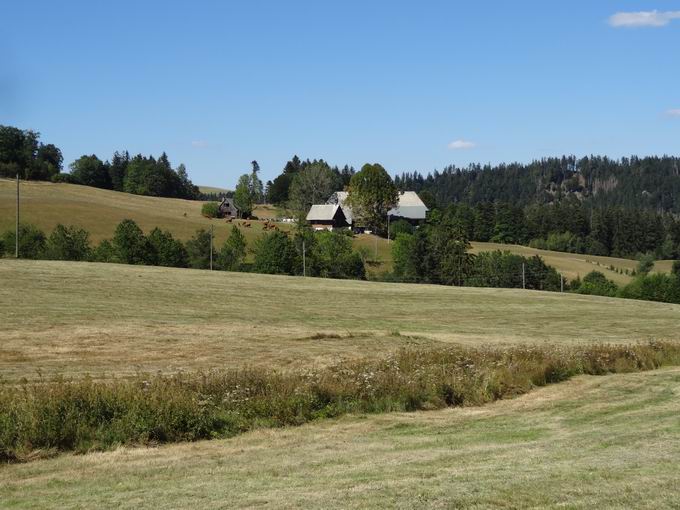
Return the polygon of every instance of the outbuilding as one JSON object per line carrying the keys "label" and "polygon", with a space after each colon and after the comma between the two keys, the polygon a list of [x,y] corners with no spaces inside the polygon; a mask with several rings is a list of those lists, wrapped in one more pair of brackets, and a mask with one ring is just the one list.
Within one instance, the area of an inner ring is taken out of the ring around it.
{"label": "outbuilding", "polygon": [[221,202],[219,206],[219,210],[222,216],[229,218],[237,218],[239,215],[239,209],[235,206],[233,198],[224,197]]}
{"label": "outbuilding", "polygon": [[312,205],[307,215],[306,219],[315,230],[332,230],[336,228],[341,228],[349,226],[342,209],[338,204],[319,204],[317,205]]}

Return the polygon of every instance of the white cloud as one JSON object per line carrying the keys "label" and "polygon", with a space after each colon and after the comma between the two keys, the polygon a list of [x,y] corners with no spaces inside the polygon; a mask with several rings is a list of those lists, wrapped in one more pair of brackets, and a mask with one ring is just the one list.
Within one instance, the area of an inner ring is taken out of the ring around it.
{"label": "white cloud", "polygon": [[469,149],[473,148],[477,145],[474,142],[460,139],[451,142],[448,144],[448,148],[454,150]]}
{"label": "white cloud", "polygon": [[191,142],[192,147],[199,148],[204,148],[208,146],[209,144],[207,141],[203,140],[196,140]]}
{"label": "white cloud", "polygon": [[680,11],[667,11],[661,12],[654,10],[652,11],[628,12],[619,12],[609,17],[608,22],[613,27],[659,27],[667,25],[674,19],[680,19]]}
{"label": "white cloud", "polygon": [[678,109],[670,109],[666,111],[666,113],[668,116],[675,117],[680,117],[680,108],[676,108]]}

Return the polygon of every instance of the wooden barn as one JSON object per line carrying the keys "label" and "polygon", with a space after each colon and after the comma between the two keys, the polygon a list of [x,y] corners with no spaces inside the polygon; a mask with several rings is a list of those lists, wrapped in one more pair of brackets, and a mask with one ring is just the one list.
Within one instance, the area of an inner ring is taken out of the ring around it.
{"label": "wooden barn", "polygon": [[233,198],[226,198],[225,196],[219,206],[220,213],[227,218],[237,218],[239,215],[239,210],[234,203]]}
{"label": "wooden barn", "polygon": [[313,205],[308,213],[306,218],[315,230],[332,230],[336,228],[341,228],[349,226],[342,209],[338,204],[323,204],[321,205]]}

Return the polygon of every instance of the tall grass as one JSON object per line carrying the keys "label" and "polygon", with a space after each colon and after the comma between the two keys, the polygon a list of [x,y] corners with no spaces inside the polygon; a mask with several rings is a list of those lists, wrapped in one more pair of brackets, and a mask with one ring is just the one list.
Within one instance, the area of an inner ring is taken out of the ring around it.
{"label": "tall grass", "polygon": [[102,382],[89,379],[41,381],[34,383],[0,385],[0,460],[13,462],[62,451],[81,452],[106,449],[123,444],[153,444],[231,436],[253,428],[297,425],[313,420],[353,412],[408,411],[480,404],[525,393],[534,387],[565,380],[577,374],[601,374],[654,369],[663,364],[680,364],[680,344],[656,342],[636,345],[601,345],[567,348],[545,347],[482,348],[406,349],[380,360],[344,362],[333,367],[294,373],[281,373],[264,370],[213,371],[202,373],[145,376]]}

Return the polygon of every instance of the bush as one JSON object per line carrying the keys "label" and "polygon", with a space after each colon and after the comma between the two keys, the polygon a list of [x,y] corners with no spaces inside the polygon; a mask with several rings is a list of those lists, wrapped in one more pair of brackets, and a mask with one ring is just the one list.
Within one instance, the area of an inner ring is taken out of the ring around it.
{"label": "bush", "polygon": [[596,271],[592,271],[585,276],[578,286],[574,281],[573,288],[574,291],[580,294],[606,296],[613,297],[617,295],[618,289],[617,285],[612,281],[607,279],[603,273]]}
{"label": "bush", "polygon": [[297,252],[293,243],[283,232],[276,231],[269,234],[265,234],[256,241],[254,249],[254,258],[253,271],[258,273],[271,274],[287,274],[291,275],[299,273],[302,265]]}
{"label": "bush", "polygon": [[640,256],[639,261],[637,268],[637,274],[647,274],[653,269],[655,261],[654,254],[648,253]]}
{"label": "bush", "polygon": [[[45,257],[46,243],[46,239],[45,235],[41,230],[34,226],[29,224],[21,224],[19,228],[19,257],[27,259],[39,259]],[[3,236],[3,241],[4,245],[8,251],[13,252],[15,245],[16,235],[14,230],[8,230]]]}
{"label": "bush", "polygon": [[162,231],[158,228],[154,228],[148,235],[148,242],[150,243],[154,257],[154,265],[169,267],[188,267],[188,254],[183,244],[179,240],[175,240],[169,231]]}
{"label": "bush", "polygon": [[127,219],[121,222],[116,228],[112,242],[112,245],[118,261],[128,264],[143,264],[154,265],[156,256],[153,248],[138,225],[133,220]]}
{"label": "bush", "polygon": [[103,240],[92,252],[89,259],[93,262],[114,263],[120,262],[117,255],[116,251],[113,246],[109,240]]}
{"label": "bush", "polygon": [[221,218],[222,216],[219,206],[218,202],[207,202],[202,205],[201,213],[204,217],[211,218]]}
{"label": "bush", "polygon": [[236,226],[233,226],[230,236],[225,242],[221,250],[217,255],[217,265],[219,269],[230,271],[238,271],[240,268],[246,255],[246,241],[244,236]]}
{"label": "bush", "polygon": [[53,175],[51,178],[51,182],[56,183],[69,183],[73,184],[77,183],[76,179],[69,173],[62,173],[64,172]]}
{"label": "bush", "polygon": [[91,249],[89,242],[89,233],[83,229],[72,226],[67,227],[59,223],[51,234],[47,242],[46,256],[51,259],[58,260],[62,260],[81,261],[86,260],[90,257]]}
{"label": "bush", "polygon": [[621,297],[635,299],[672,303],[680,303],[680,279],[677,275],[671,274],[671,275],[659,273],[650,275],[643,274],[639,276],[632,282],[626,286],[621,291]]}
{"label": "bush", "polygon": [[665,342],[625,346],[601,345],[565,348],[527,346],[510,348],[478,349],[454,346],[436,349],[403,349],[383,359],[346,361],[330,367],[306,370],[302,373],[280,373],[263,369],[216,371],[206,373],[146,376],[108,381],[95,381],[89,378],[77,381],[58,380],[16,385],[0,385],[0,462],[25,460],[35,451],[90,451],[116,447],[121,444],[149,444],[226,437],[257,427],[299,425],[312,420],[351,412],[368,413],[432,409],[450,406],[478,405],[526,393],[536,386],[563,381],[578,374],[596,375],[654,369],[664,364],[680,364],[680,344]]}
{"label": "bush", "polygon": [[403,219],[399,219],[390,224],[390,238],[395,239],[400,234],[412,234],[415,230],[413,226],[407,221]]}
{"label": "bush", "polygon": [[[188,254],[189,267],[196,269],[210,269],[211,245],[211,233],[203,229],[198,229],[193,238],[186,242],[187,255]],[[213,248],[213,261],[216,257],[216,254]]]}
{"label": "bush", "polygon": [[671,273],[674,275],[679,276],[680,276],[680,260],[673,261]]}

